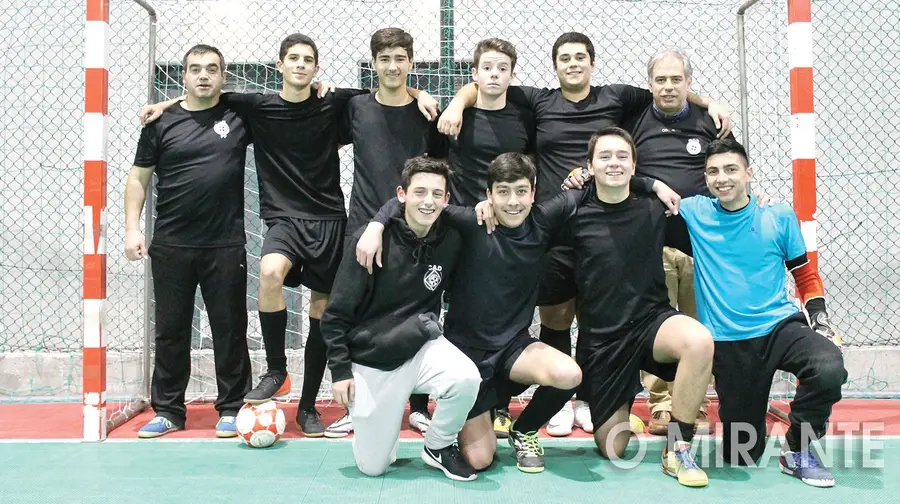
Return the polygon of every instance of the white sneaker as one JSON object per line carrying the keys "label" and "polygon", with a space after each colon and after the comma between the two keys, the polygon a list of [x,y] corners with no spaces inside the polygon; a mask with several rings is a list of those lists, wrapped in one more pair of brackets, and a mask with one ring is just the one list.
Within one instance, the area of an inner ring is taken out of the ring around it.
{"label": "white sneaker", "polygon": [[345,413],[343,416],[328,426],[324,432],[324,436],[328,438],[341,438],[347,436],[353,432],[353,426],[352,419],[349,413]]}
{"label": "white sneaker", "polygon": [[419,432],[423,435],[425,434],[430,425],[431,417],[427,412],[414,411],[409,414],[409,424],[410,428]]}
{"label": "white sneaker", "polygon": [[574,426],[579,427],[588,433],[593,433],[592,417],[590,408],[587,402],[582,400],[576,400],[574,408]]}
{"label": "white sneaker", "polygon": [[552,436],[557,437],[564,437],[570,435],[573,429],[575,415],[571,401],[567,402],[563,408],[550,419],[547,425],[547,433]]}

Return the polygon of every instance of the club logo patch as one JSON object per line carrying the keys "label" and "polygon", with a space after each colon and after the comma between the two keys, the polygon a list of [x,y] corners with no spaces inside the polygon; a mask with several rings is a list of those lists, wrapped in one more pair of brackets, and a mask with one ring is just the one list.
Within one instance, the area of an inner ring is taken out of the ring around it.
{"label": "club logo patch", "polygon": [[430,265],[424,276],[423,280],[425,287],[431,291],[435,291],[441,283],[442,279],[441,270],[442,272],[442,266],[438,265]]}
{"label": "club logo patch", "polygon": [[230,131],[228,124],[223,120],[214,123],[214,132],[218,134],[221,138],[225,139]]}
{"label": "club logo patch", "polygon": [[696,155],[700,153],[702,149],[699,139],[693,138],[687,142],[686,149],[688,153],[692,155]]}

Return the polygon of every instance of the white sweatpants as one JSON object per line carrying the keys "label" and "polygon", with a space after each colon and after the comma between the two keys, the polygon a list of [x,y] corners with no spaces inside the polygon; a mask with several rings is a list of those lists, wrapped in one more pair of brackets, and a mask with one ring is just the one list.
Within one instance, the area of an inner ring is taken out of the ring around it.
{"label": "white sweatpants", "polygon": [[481,380],[480,374],[473,362],[451,343],[442,336],[426,343],[414,357],[393,371],[384,371],[353,363],[352,367],[355,389],[355,399],[349,408],[354,428],[353,451],[360,472],[372,476],[382,475],[395,460],[405,406],[412,393],[426,393],[435,397],[437,403],[430,426],[425,434],[425,445],[433,449],[441,449],[453,443],[476,399]]}

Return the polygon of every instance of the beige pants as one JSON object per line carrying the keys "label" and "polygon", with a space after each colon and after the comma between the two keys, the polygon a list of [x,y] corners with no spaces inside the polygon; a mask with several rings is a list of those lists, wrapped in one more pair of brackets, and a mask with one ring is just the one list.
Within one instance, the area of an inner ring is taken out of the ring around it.
{"label": "beige pants", "polygon": [[[663,253],[663,261],[670,304],[691,317],[697,319],[697,314],[694,293],[693,259],[677,249],[665,247]],[[648,404],[651,414],[660,411],[672,412],[672,393],[673,383],[664,381],[656,376],[642,371],[641,374],[643,383],[650,395]],[[701,406],[701,411],[705,412],[709,403],[708,397]]]}

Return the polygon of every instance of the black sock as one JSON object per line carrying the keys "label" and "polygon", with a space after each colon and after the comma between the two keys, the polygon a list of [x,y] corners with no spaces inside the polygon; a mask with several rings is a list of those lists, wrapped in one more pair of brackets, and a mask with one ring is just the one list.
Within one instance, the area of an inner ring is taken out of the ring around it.
{"label": "black sock", "polygon": [[287,310],[283,309],[275,312],[259,312],[260,326],[265,347],[267,367],[269,371],[279,371],[286,374],[287,369],[285,349],[287,318]]}
{"label": "black sock", "polygon": [[802,447],[800,436],[800,429],[796,427],[792,424],[789,428],[785,436],[788,445],[788,449],[793,452],[800,452]]}
{"label": "black sock", "polygon": [[327,349],[321,334],[319,319],[309,318],[309,330],[304,353],[304,371],[302,388],[298,408],[303,410],[315,407],[315,403],[322,381],[327,363],[326,353]]}
{"label": "black sock", "polygon": [[428,394],[412,394],[409,400],[411,413],[417,411],[428,413],[428,406],[429,398]]}
{"label": "black sock", "polygon": [[694,433],[694,425],[691,423],[686,423],[676,419],[673,415],[669,424],[668,425],[668,434],[667,447],[669,451],[673,450],[674,446],[677,441],[684,441],[689,443],[692,441]]}
{"label": "black sock", "polygon": [[539,336],[540,341],[558,350],[566,355],[571,356],[571,333],[569,329],[561,330],[552,329],[544,325],[541,325],[540,338]]}
{"label": "black sock", "polygon": [[509,405],[511,401],[511,396],[501,392],[498,392],[498,400],[496,408],[498,410],[503,410],[508,412],[509,408]]}
{"label": "black sock", "polygon": [[526,433],[538,430],[545,424],[564,406],[567,401],[571,400],[574,390],[572,389],[564,390],[547,386],[540,386],[535,391],[529,403],[519,416],[513,426],[516,431],[522,433]]}

